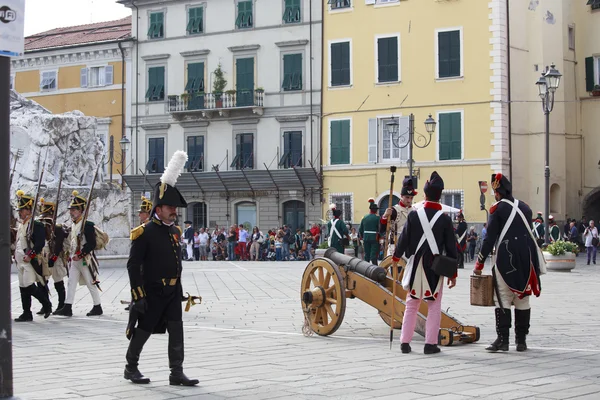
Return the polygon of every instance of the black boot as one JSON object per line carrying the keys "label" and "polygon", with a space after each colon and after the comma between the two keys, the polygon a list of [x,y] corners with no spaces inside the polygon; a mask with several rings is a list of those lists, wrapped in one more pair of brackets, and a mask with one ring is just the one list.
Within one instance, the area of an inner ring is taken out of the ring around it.
{"label": "black boot", "polygon": [[63,307],[55,311],[54,314],[55,315],[70,317],[73,315],[72,310],[72,305],[67,303],[65,303]]}
{"label": "black boot", "polygon": [[139,371],[138,366],[140,355],[144,345],[152,333],[136,328],[133,336],[130,341],[126,356],[127,363],[124,372],[124,378],[131,381],[136,384],[146,384],[150,383],[150,379],[143,376],[143,374]]}
{"label": "black boot", "polygon": [[33,316],[31,312],[31,294],[28,289],[30,288],[24,288],[20,287],[20,291],[23,313],[17,318],[13,320],[16,322],[22,322],[33,321]]}
{"label": "black boot", "polygon": [[[43,292],[49,293],[49,290],[47,284],[45,286],[38,282],[36,285],[39,290]],[[45,315],[45,311],[43,307],[35,314],[38,315]],[[52,308],[52,304],[50,302],[50,308]]]}
{"label": "black boot", "polygon": [[401,343],[401,351],[403,354],[407,354],[411,352],[411,347],[409,343]]}
{"label": "black boot", "polygon": [[103,314],[103,311],[101,305],[94,305],[92,309],[86,314],[88,317],[91,316],[98,316]]}
{"label": "black boot", "polygon": [[435,354],[441,352],[441,349],[436,345],[438,344],[425,344],[424,347],[424,354]]}
{"label": "black boot", "polygon": [[183,372],[184,348],[184,344],[183,325],[182,321],[169,321],[167,325],[169,334],[168,345],[169,366],[171,370],[171,373],[169,377],[169,381],[170,385],[194,386],[198,384],[200,380],[194,379],[189,379]]}
{"label": "black boot", "polygon": [[37,299],[42,305],[43,315],[45,319],[49,317],[52,313],[52,305],[50,301],[48,291],[46,287],[41,285],[37,286],[32,284],[29,288],[31,295]]}
{"label": "black boot", "polygon": [[511,325],[511,310],[509,309],[496,308],[495,311],[496,324],[497,338],[492,344],[485,349],[493,352],[500,351],[509,351],[509,336]]}
{"label": "black boot", "polygon": [[58,297],[59,304],[58,304],[57,308],[53,314],[55,316],[57,311],[64,307],[64,304],[66,296],[65,286],[64,281],[54,282],[54,286],[57,293]]}
{"label": "black boot", "polygon": [[526,336],[529,332],[530,322],[531,309],[525,310],[521,310],[515,309],[515,331],[516,335],[517,351],[521,352],[527,350]]}

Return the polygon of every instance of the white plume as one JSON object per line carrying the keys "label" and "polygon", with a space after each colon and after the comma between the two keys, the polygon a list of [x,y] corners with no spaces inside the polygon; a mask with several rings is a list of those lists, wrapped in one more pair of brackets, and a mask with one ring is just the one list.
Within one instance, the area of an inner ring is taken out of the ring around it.
{"label": "white plume", "polygon": [[175,186],[177,180],[181,173],[188,159],[188,156],[186,152],[178,150],[173,155],[160,179],[161,182],[167,184],[171,186]]}
{"label": "white plume", "polygon": [[335,203],[331,203],[329,207],[330,211],[331,210],[337,209],[335,208],[337,207]]}

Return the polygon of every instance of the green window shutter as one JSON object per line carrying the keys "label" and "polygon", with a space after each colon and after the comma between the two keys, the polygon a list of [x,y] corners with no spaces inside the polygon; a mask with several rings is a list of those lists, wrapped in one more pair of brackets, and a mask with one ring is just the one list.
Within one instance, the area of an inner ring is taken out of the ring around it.
{"label": "green window shutter", "polygon": [[592,57],[586,57],[585,60],[585,71],[586,87],[586,91],[589,92],[593,91],[596,83],[595,81],[594,66],[594,58]]}
{"label": "green window shutter", "polygon": [[341,157],[342,163],[346,164],[350,164],[350,123],[349,119],[344,121],[340,121],[342,122],[341,149]]}
{"label": "green window shutter", "polygon": [[238,107],[245,106],[249,106],[253,104],[254,100],[254,58],[241,58],[236,60],[236,104]]}
{"label": "green window shutter", "polygon": [[285,4],[283,18],[284,23],[294,23],[301,22],[301,13],[300,0],[285,0]]}
{"label": "green window shutter", "polygon": [[440,114],[439,117],[439,160],[450,160],[450,125],[450,118],[449,114]]}
{"label": "green window shutter", "polygon": [[302,54],[290,54],[288,55],[284,55],[284,76],[282,84],[283,91],[298,90],[302,90]]}
{"label": "green window shutter", "polygon": [[148,69],[149,77],[149,87],[146,95],[149,101],[157,101],[164,100],[164,81],[165,67],[153,67]]}
{"label": "green window shutter", "polygon": [[451,31],[447,32],[438,32],[438,68],[439,78],[456,77],[460,76],[461,73],[460,68],[460,56],[461,52],[460,43],[460,31]]}
{"label": "green window shutter", "polygon": [[462,115],[459,113],[445,113],[439,115],[439,160],[460,160],[462,157]]}
{"label": "green window shutter", "polygon": [[349,164],[350,160],[350,121],[346,120],[341,121],[331,121],[331,135],[330,142],[331,140],[330,150],[331,154],[330,156],[332,165],[337,164]]}
{"label": "green window shutter", "polygon": [[341,43],[335,43],[331,45],[331,85],[333,86],[350,85],[350,53],[349,42],[343,42]]}
{"label": "green window shutter", "polygon": [[378,39],[378,82],[393,82],[398,81],[398,42],[396,37],[392,37],[388,38],[382,38]]}
{"label": "green window shutter", "polygon": [[253,25],[252,5],[252,1],[239,1],[238,4],[238,15],[236,19],[236,28],[245,28],[252,27]]}
{"label": "green window shutter", "polygon": [[196,92],[204,88],[203,82],[204,78],[204,63],[189,63],[187,66],[187,74],[188,76],[185,91],[190,92]]}

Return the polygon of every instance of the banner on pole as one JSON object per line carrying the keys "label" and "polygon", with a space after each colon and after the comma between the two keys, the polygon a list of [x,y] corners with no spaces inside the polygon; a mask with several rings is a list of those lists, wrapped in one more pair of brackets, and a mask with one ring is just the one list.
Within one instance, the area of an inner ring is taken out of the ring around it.
{"label": "banner on pole", "polygon": [[22,56],[24,52],[24,22],[25,0],[0,0],[0,56],[15,57]]}

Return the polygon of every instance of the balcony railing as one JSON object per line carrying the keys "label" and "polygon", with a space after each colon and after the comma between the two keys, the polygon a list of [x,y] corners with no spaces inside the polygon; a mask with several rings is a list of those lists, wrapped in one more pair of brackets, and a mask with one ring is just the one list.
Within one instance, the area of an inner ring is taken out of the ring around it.
{"label": "balcony railing", "polygon": [[197,110],[217,110],[241,108],[254,107],[263,107],[264,101],[264,92],[253,90],[240,90],[233,92],[220,94],[208,93],[192,93],[184,95],[169,95],[167,104],[168,110],[171,113],[196,111]]}

